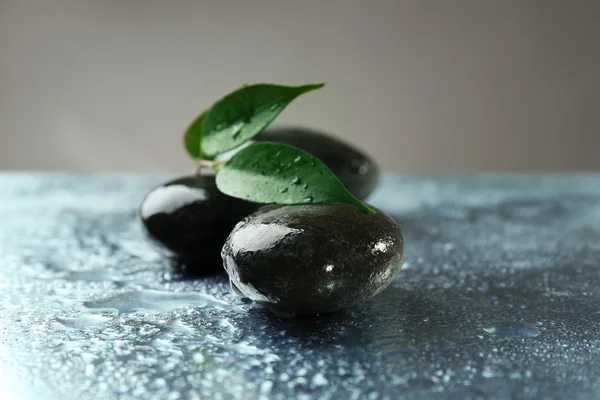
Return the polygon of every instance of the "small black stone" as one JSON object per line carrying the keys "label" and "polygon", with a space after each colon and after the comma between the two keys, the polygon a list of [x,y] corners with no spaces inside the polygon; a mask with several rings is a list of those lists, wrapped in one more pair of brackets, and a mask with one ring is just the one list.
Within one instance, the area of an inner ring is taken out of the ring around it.
{"label": "small black stone", "polygon": [[261,141],[272,141],[291,145],[299,148],[313,155],[323,161],[340,180],[350,192],[361,200],[367,198],[377,185],[379,178],[379,169],[376,163],[368,156],[361,151],[341,140],[328,135],[322,132],[305,128],[295,127],[283,127],[281,128],[271,128],[259,134],[254,140]]}
{"label": "small black stone", "polygon": [[222,258],[234,291],[263,304],[280,316],[313,315],[333,312],[347,308],[376,295],[390,284],[401,267],[404,253],[404,242],[399,226],[388,216],[378,209],[373,215],[364,214],[352,206],[338,203],[280,206],[266,206],[246,218],[234,228],[223,247]]}
{"label": "small black stone", "polygon": [[222,271],[222,262],[220,256],[221,249],[227,237],[237,222],[257,209],[258,205],[225,195],[217,189],[214,175],[183,177],[169,182],[154,189],[147,194],[140,207],[140,214],[146,234],[157,246],[161,252],[172,258],[178,268],[187,274],[195,275]]}

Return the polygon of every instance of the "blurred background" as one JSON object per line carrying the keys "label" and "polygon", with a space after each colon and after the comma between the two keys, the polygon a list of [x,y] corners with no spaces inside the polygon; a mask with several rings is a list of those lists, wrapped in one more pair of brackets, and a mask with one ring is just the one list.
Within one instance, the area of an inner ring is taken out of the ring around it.
{"label": "blurred background", "polygon": [[600,0],[303,0],[228,0],[166,1],[144,0],[0,0],[0,169],[103,171],[190,171],[191,165],[180,142],[184,130],[197,114],[220,97],[244,83],[268,82],[292,85],[326,81],[325,89],[303,96],[289,106],[275,122],[279,125],[301,125],[322,129],[357,146],[374,156],[385,170],[415,172],[600,170]]}

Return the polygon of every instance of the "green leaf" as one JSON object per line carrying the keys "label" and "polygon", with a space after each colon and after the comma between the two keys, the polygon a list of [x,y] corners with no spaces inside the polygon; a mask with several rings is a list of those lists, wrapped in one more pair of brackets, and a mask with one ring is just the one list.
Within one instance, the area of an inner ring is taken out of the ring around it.
{"label": "green leaf", "polygon": [[204,118],[208,110],[206,110],[196,118],[190,125],[185,132],[183,142],[184,142],[184,146],[189,155],[194,159],[201,159],[201,151],[200,147],[202,134],[202,127]]}
{"label": "green leaf", "polygon": [[228,195],[258,203],[295,204],[339,202],[353,205],[363,212],[371,214],[375,212],[352,195],[322,161],[304,151],[292,146],[271,142],[257,142],[241,150],[237,153],[217,171],[216,183],[219,190]]}
{"label": "green leaf", "polygon": [[257,84],[255,85],[245,86],[226,96],[214,104],[204,118],[201,131],[202,140],[200,144],[202,153],[209,157],[213,157],[239,146],[252,138],[266,128],[289,103],[301,94],[321,88],[325,84],[313,84],[295,87],[266,84]]}

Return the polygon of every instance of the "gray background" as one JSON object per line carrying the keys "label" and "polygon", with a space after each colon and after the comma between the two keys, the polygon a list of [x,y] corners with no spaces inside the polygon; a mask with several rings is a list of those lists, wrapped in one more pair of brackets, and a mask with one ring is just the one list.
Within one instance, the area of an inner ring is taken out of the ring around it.
{"label": "gray background", "polygon": [[0,0],[0,169],[135,170],[189,170],[191,166],[182,149],[180,136],[189,122],[216,99],[245,82],[270,82],[293,84],[325,81],[328,87],[296,101],[280,117],[277,122],[319,127],[362,147],[375,156],[388,171],[539,170],[599,169],[600,137],[600,0],[524,0],[304,1],[150,1],[146,0],[60,1]]}

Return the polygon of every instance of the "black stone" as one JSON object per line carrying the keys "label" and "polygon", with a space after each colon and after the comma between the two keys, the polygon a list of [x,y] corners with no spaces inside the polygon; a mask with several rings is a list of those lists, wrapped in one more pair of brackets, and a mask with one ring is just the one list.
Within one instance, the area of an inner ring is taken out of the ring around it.
{"label": "black stone", "polygon": [[201,274],[222,270],[220,252],[231,230],[239,220],[256,210],[258,205],[234,198],[221,193],[216,187],[214,175],[183,177],[169,182],[152,190],[147,195],[140,206],[140,214],[147,236],[156,244],[160,251],[174,260],[178,270],[183,271],[187,274]]}
{"label": "black stone", "polygon": [[273,141],[291,145],[299,148],[315,156],[325,163],[343,183],[350,192],[360,199],[366,199],[375,188],[379,180],[379,169],[375,161],[358,149],[343,141],[319,131],[297,127],[269,128],[254,139],[260,141]]}
{"label": "black stone", "polygon": [[323,314],[345,309],[376,295],[389,285],[402,265],[404,252],[404,241],[398,225],[380,209],[374,215],[366,215],[348,204],[324,204],[283,206],[266,206],[244,219],[231,233],[222,251],[224,265],[229,275],[233,290],[268,307],[278,315],[287,316]]}

